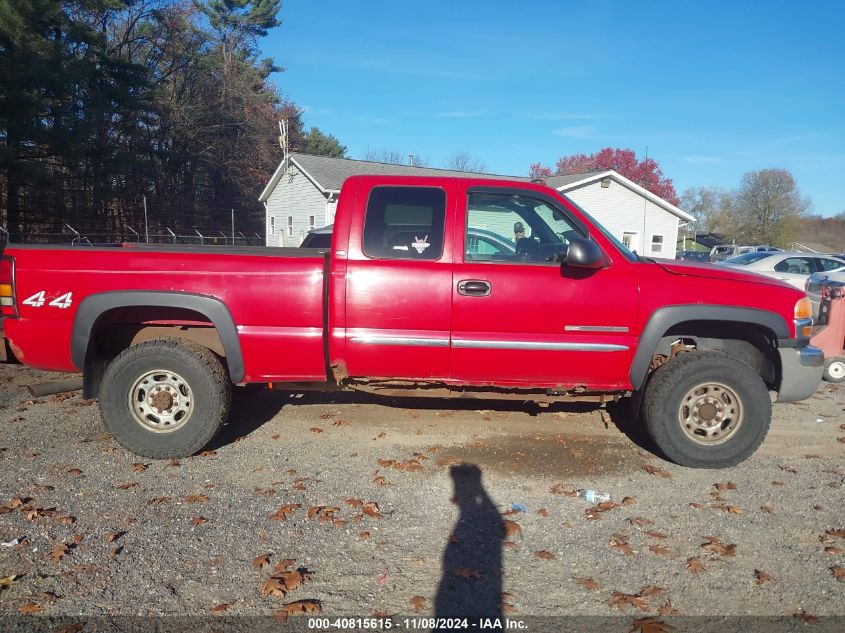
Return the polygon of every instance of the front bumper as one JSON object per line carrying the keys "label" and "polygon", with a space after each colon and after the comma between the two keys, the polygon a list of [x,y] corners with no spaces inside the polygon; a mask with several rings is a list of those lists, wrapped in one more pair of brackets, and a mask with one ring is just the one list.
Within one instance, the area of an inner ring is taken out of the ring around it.
{"label": "front bumper", "polygon": [[824,369],[824,354],[820,349],[808,345],[797,347],[781,347],[778,351],[780,356],[781,372],[781,381],[776,402],[793,402],[808,398],[814,394],[820,385]]}

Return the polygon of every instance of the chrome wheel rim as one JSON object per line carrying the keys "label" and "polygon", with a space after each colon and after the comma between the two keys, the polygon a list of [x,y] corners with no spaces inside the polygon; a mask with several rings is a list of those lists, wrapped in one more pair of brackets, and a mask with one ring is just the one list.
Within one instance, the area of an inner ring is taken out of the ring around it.
{"label": "chrome wheel rim", "polygon": [[834,361],[828,366],[827,371],[828,375],[837,380],[842,379],[845,375],[845,361]]}
{"label": "chrome wheel rim", "polygon": [[186,424],[189,420],[194,408],[194,400],[190,387],[185,379],[175,372],[161,369],[148,372],[136,380],[129,392],[128,405],[134,420],[147,430],[159,433],[173,432]]}
{"label": "chrome wheel rim", "polygon": [[741,400],[733,390],[721,383],[708,382],[699,385],[689,390],[682,400],[679,409],[678,419],[681,427],[689,439],[699,444],[712,445],[723,443],[733,437],[742,425],[744,412]]}

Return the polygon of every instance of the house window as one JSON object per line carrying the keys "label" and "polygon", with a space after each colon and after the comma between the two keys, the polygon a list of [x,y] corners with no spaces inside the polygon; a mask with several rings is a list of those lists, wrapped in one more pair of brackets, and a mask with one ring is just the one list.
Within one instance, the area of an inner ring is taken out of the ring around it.
{"label": "house window", "polygon": [[294,236],[293,235],[293,216],[288,215],[290,216],[287,216],[287,235],[290,237]]}
{"label": "house window", "polygon": [[624,232],[622,238],[622,242],[625,247],[630,250],[636,248],[635,244],[636,233],[628,232]]}
{"label": "house window", "polygon": [[658,252],[662,252],[663,244],[663,235],[652,235],[651,251],[656,253]]}
{"label": "house window", "polygon": [[314,215],[310,215],[308,221],[308,226],[309,230],[313,230],[315,227],[315,217]]}
{"label": "house window", "polygon": [[270,234],[273,235],[275,234],[275,218],[271,216],[270,219]]}

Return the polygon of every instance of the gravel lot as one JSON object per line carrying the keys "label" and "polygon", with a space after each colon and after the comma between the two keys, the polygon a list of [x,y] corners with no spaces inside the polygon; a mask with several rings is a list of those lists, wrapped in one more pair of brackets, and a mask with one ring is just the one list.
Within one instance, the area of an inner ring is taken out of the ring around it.
{"label": "gravel lot", "polygon": [[[353,394],[292,394],[254,389],[237,390],[231,423],[205,454],[176,462],[144,460],[123,450],[104,433],[95,403],[83,401],[78,392],[33,400],[22,387],[53,376],[20,367],[0,366],[0,579],[0,616],[25,612],[82,617],[177,614],[226,616],[273,614],[294,600],[318,600],[324,615],[449,615],[469,606],[514,617],[574,615],[615,616],[620,630],[630,630],[634,618],[684,616],[781,615],[789,627],[805,628],[815,615],[818,629],[831,628],[829,616],[845,616],[845,411],[845,389],[825,384],[811,401],[777,407],[772,430],[761,450],[743,465],[724,471],[687,470],[660,460],[621,407],[554,406],[546,410],[513,403],[378,400]],[[615,505],[602,511],[570,493],[583,487],[610,491]]]}

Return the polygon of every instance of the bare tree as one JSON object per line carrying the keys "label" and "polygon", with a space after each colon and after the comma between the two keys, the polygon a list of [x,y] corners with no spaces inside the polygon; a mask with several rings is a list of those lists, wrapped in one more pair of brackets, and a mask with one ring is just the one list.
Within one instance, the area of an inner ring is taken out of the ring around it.
{"label": "bare tree", "polygon": [[714,187],[702,187],[698,188],[690,188],[684,191],[681,197],[681,208],[695,217],[696,221],[693,228],[696,233],[726,232],[730,226],[730,214],[733,201],[730,193],[722,188]]}
{"label": "bare tree", "polygon": [[430,166],[430,161],[428,157],[412,154],[407,154],[399,150],[385,149],[374,149],[368,148],[364,155],[363,160],[399,165],[408,165],[418,167],[426,167]]}
{"label": "bare tree", "polygon": [[792,174],[784,169],[769,168],[758,171],[751,171],[744,175],[735,197],[735,217],[737,238],[748,242],[781,245],[786,245],[793,241],[801,219],[813,207],[809,198],[802,197]]}
{"label": "bare tree", "polygon": [[452,170],[479,173],[487,173],[487,166],[485,162],[475,157],[467,151],[459,151],[451,154],[448,158],[445,167]]}

